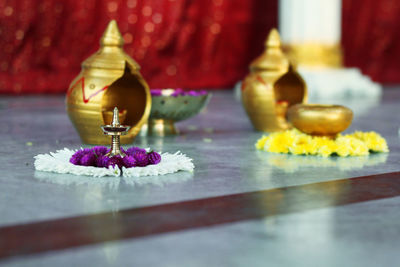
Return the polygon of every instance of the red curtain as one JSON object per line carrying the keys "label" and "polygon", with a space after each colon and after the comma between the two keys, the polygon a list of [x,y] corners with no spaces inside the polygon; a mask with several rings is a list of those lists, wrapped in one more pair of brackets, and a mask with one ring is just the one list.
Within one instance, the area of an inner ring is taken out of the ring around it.
{"label": "red curtain", "polygon": [[345,55],[344,59],[347,66],[355,66],[360,68],[366,74],[370,76],[374,80],[385,83],[400,83],[400,1],[394,0],[343,0],[342,25],[342,43]]}
{"label": "red curtain", "polygon": [[[87,0],[83,1],[77,0],[14,0],[0,1],[0,93],[65,93],[70,82],[80,72],[80,65],[83,60],[98,49],[98,41],[109,20],[116,19],[125,40],[125,49],[141,66],[143,75],[152,88],[180,87],[187,88],[229,88],[246,74],[249,62],[262,51],[264,39],[271,28],[277,26],[277,0],[191,0]],[[400,63],[396,59],[400,52],[400,45],[397,32],[399,4],[396,0],[343,0],[343,42],[345,54],[345,63],[350,66],[357,66],[376,80],[383,82],[400,82]]]}

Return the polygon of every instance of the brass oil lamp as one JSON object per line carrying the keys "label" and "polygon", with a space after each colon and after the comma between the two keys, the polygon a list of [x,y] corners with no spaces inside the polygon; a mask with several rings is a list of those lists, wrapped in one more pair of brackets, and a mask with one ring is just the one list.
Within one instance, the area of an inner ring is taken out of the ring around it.
{"label": "brass oil lamp", "polygon": [[126,134],[127,134],[128,131],[130,127],[129,126],[121,125],[119,119],[119,112],[117,107],[115,107],[113,111],[113,118],[111,123],[112,124],[100,126],[104,134],[107,135],[111,136],[111,145],[110,152],[109,152],[105,155],[109,157],[115,156],[119,156],[124,157],[127,155],[125,153],[121,151],[120,142],[120,137]]}
{"label": "brass oil lamp", "polygon": [[131,143],[140,130],[141,126],[146,122],[149,116],[151,108],[151,96],[149,88],[146,82],[142,77],[139,71],[140,67],[134,60],[123,51],[122,47],[124,42],[115,20],[111,20],[100,40],[100,49],[82,63],[82,69],[80,73],[72,82],[67,92],[66,105],[68,115],[79,134],[83,142],[89,144],[106,144],[110,141],[103,133],[99,126],[104,125],[110,125],[112,120],[114,107],[117,107],[119,111],[119,120],[130,128],[126,135],[121,136],[121,143],[126,144]]}
{"label": "brass oil lamp", "polygon": [[242,84],[242,102],[247,113],[255,129],[260,131],[269,132],[284,130],[291,127],[286,118],[287,109],[291,106],[296,104],[305,102],[307,98],[307,92],[306,85],[302,78],[294,69],[285,55],[282,51],[279,33],[276,29],[272,29],[265,43],[265,51],[250,64],[250,72],[244,80]]}

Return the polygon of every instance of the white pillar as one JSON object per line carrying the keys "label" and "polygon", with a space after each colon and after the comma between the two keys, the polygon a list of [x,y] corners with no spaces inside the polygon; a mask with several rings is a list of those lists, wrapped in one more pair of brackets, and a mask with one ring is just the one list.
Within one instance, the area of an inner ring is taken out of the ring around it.
{"label": "white pillar", "polygon": [[[375,83],[365,76],[356,68],[343,68],[342,63],[342,56],[340,44],[341,38],[341,0],[279,0],[279,29],[282,42],[285,47],[288,56],[298,67],[298,71],[303,77],[307,84],[310,101],[328,99],[328,102],[335,98],[340,99],[347,99],[353,96],[362,97],[375,98],[380,96],[382,90],[380,85]],[[355,110],[355,113],[361,114],[362,110]],[[344,104],[341,100],[335,102]]]}
{"label": "white pillar", "polygon": [[288,44],[322,44],[331,45],[340,43],[341,35],[341,0],[279,0],[279,29],[281,37],[283,43]]}

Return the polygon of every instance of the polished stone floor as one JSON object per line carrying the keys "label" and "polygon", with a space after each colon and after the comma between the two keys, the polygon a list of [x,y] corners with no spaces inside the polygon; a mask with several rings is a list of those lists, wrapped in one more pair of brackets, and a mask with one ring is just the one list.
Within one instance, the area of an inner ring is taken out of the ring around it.
{"label": "polished stone floor", "polygon": [[334,102],[349,105],[356,113],[350,130],[377,131],[387,139],[391,153],[341,159],[312,158],[271,154],[254,150],[254,142],[263,134],[253,131],[241,105],[232,92],[215,92],[206,110],[197,116],[178,124],[181,135],[163,138],[138,137],[133,144],[167,152],[181,151],[194,159],[195,172],[166,175],[162,180],[152,176],[140,183],[118,178],[92,178],[34,172],[33,156],[66,147],[78,148],[82,145],[66,114],[63,97],[56,96],[40,97],[0,97],[1,148],[0,205],[0,265],[9,266],[296,266],[396,266],[400,260],[400,172],[400,104],[400,88],[386,88],[382,99],[368,99],[338,100]]}

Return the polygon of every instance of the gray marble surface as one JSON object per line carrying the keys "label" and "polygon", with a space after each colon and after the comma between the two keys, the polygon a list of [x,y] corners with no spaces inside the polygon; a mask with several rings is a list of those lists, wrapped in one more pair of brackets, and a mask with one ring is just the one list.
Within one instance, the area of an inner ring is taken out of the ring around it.
{"label": "gray marble surface", "polygon": [[[349,132],[358,130],[379,132],[387,139],[391,152],[387,154],[376,154],[365,157],[346,159],[327,159],[317,158],[310,160],[303,157],[271,154],[254,150],[254,143],[263,134],[253,131],[241,105],[232,92],[215,92],[205,112],[177,125],[183,134],[174,137],[160,138],[138,137],[133,145],[152,148],[159,151],[172,152],[179,150],[193,158],[196,168],[194,173],[182,173],[167,175],[161,180],[156,177],[149,177],[148,183],[138,184],[119,178],[92,178],[34,172],[33,156],[66,147],[79,148],[81,143],[66,114],[63,97],[56,96],[40,97],[0,97],[1,144],[0,209],[0,226],[18,224],[137,207],[275,188],[396,171],[400,170],[399,106],[400,90],[387,89],[381,100],[353,100],[347,104],[357,112]],[[391,266],[400,259],[397,252],[400,245],[399,198],[388,199],[313,211],[202,229],[184,231],[128,241],[113,242],[55,252],[51,252],[5,262],[5,266],[203,266],[266,266],[323,266]]]}
{"label": "gray marble surface", "polygon": [[399,203],[400,197],[395,198],[355,204],[334,208],[327,208],[299,213],[223,225],[194,230],[171,233],[130,241],[108,242],[98,245],[82,247],[6,261],[3,266],[63,266],[177,266],[200,267],[207,266],[230,267],[249,266],[254,267],[269,266],[273,267],[279,266],[335,267],[339,266],[366,267],[397,266],[400,260],[399,249],[400,229],[398,219],[400,215]]}

